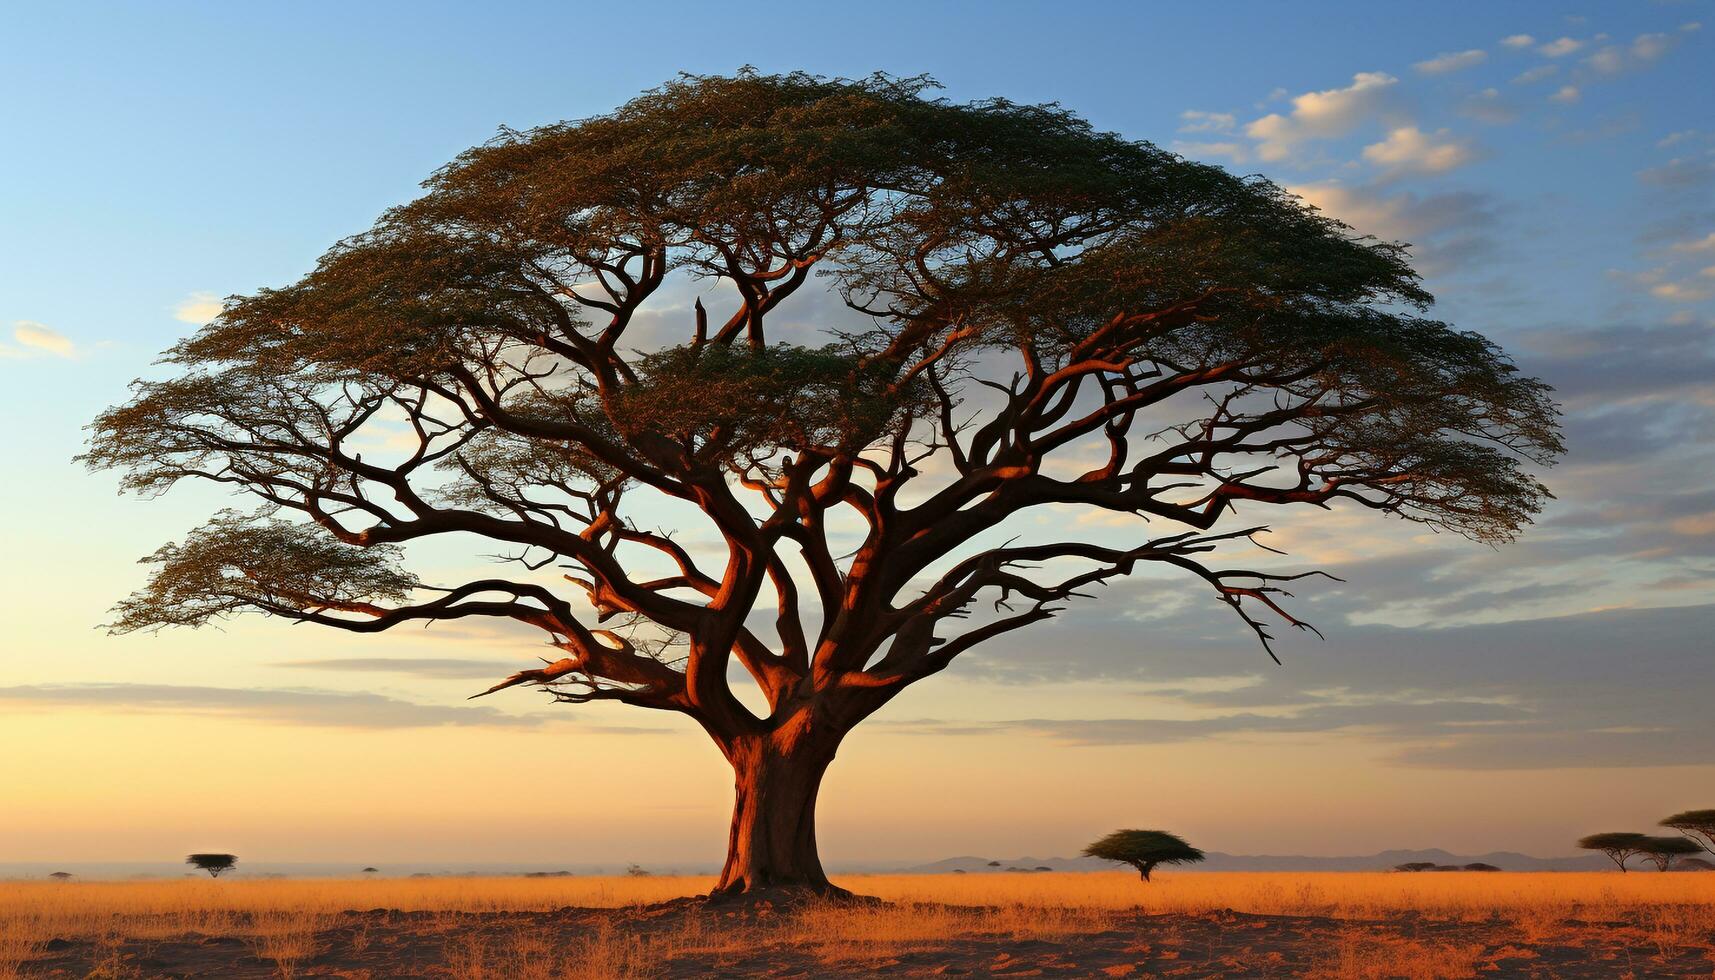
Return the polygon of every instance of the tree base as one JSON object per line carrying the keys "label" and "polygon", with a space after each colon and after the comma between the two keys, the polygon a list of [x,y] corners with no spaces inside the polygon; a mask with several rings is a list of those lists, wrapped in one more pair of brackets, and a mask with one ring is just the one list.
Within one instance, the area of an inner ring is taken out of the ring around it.
{"label": "tree base", "polygon": [[752,909],[764,907],[786,911],[812,904],[833,904],[871,907],[885,904],[881,899],[857,894],[830,883],[806,884],[775,884],[744,888],[715,889],[699,899],[705,905],[736,909]]}

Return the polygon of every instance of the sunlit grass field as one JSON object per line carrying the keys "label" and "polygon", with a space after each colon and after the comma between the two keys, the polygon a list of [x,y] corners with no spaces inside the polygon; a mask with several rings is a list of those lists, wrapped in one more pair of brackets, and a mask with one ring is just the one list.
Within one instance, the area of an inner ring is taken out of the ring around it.
{"label": "sunlit grass field", "polygon": [[[839,876],[839,884],[887,903],[855,906],[821,903],[735,929],[695,915],[641,935],[619,929],[587,941],[578,949],[552,949],[523,930],[507,940],[448,941],[449,976],[640,976],[667,957],[766,942],[806,947],[831,964],[937,947],[961,936],[1063,941],[1113,928],[1123,915],[1233,911],[1263,915],[1314,916],[1356,925],[1413,913],[1431,920],[1494,924],[1519,943],[1534,943],[1586,923],[1635,922],[1640,941],[1670,944],[1695,941],[1715,923],[1715,873],[1163,873],[1146,885],[1130,872]],[[421,928],[455,935],[471,913],[641,907],[706,892],[714,881],[704,877],[575,877],[571,878],[472,878],[0,882],[0,977],[12,977],[52,939],[92,942],[171,941],[190,935],[242,937],[257,956],[281,965],[280,976],[292,976],[292,964],[325,951],[324,933],[348,910],[392,909],[425,913]],[[1334,932],[1330,954],[1358,965],[1368,956],[1394,975],[1464,975],[1465,966],[1422,957],[1450,955],[1445,947],[1366,949],[1358,932]],[[361,955],[363,938],[355,933],[345,940]],[[1368,975],[1356,967],[1329,975]]]}

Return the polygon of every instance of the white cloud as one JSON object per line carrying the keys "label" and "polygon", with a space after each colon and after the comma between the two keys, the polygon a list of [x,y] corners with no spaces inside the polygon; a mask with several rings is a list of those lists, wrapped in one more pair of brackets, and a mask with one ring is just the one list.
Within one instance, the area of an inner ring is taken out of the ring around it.
{"label": "white cloud", "polygon": [[1392,129],[1385,140],[1365,147],[1362,154],[1364,159],[1394,175],[1409,174],[1438,174],[1454,170],[1472,161],[1475,155],[1469,144],[1452,137],[1446,129],[1426,134],[1415,126],[1403,126]]}
{"label": "white cloud", "polygon": [[1495,223],[1491,201],[1484,195],[1467,192],[1421,195],[1410,192],[1391,192],[1374,185],[1348,185],[1335,181],[1326,181],[1285,188],[1321,211],[1352,226],[1359,233],[1412,244],[1419,270],[1430,276],[1479,261],[1493,248],[1485,231]]}
{"label": "white cloud", "polygon": [[1630,52],[1633,57],[1641,61],[1647,62],[1655,60],[1665,54],[1672,46],[1673,40],[1669,35],[1662,33],[1650,33],[1641,35],[1635,38],[1630,46]]}
{"label": "white cloud", "polygon": [[1554,41],[1545,43],[1538,48],[1539,52],[1549,57],[1562,57],[1576,52],[1584,47],[1586,42],[1569,37],[1562,37]]}
{"label": "white cloud", "polygon": [[1481,49],[1471,49],[1459,52],[1443,53],[1433,58],[1415,63],[1414,68],[1423,74],[1445,74],[1471,67],[1481,63],[1487,59],[1487,53]]}
{"label": "white cloud", "polygon": [[[1633,277],[1651,296],[1668,302],[1685,303],[1699,303],[1715,297],[1715,285],[1689,280],[1672,278],[1667,268],[1657,268],[1638,273]],[[1707,278],[1715,278],[1715,266],[1701,270],[1701,275]]]}
{"label": "white cloud", "polygon": [[1202,142],[1194,141],[1176,141],[1171,145],[1174,152],[1189,158],[1226,157],[1237,163],[1247,162],[1249,158],[1248,148],[1240,143],[1228,141]]}
{"label": "white cloud", "polygon": [[1624,60],[1620,49],[1615,46],[1608,46],[1596,52],[1586,59],[1586,64],[1598,72],[1605,74],[1616,74],[1624,68]]}
{"label": "white cloud", "polygon": [[1508,36],[1500,40],[1500,44],[1507,47],[1517,49],[1527,48],[1535,44],[1535,39],[1532,35],[1520,33]]}
{"label": "white cloud", "polygon": [[1554,75],[1558,70],[1558,66],[1553,64],[1544,64],[1521,73],[1512,80],[1516,84],[1531,84]]}
{"label": "white cloud", "polygon": [[1380,110],[1397,78],[1382,72],[1365,72],[1354,75],[1352,84],[1348,87],[1305,93],[1293,98],[1290,115],[1269,114],[1248,124],[1245,133],[1259,142],[1257,153],[1263,161],[1279,161],[1289,158],[1298,144],[1309,139],[1342,136]]}
{"label": "white cloud", "polygon": [[1593,53],[1584,63],[1601,74],[1616,74],[1625,70],[1643,67],[1658,60],[1669,52],[1677,41],[1676,37],[1663,33],[1648,33],[1637,36],[1628,46],[1609,45]]}
{"label": "white cloud", "polygon": [[1676,244],[1672,247],[1675,251],[1690,252],[1715,251],[1715,232],[1710,232],[1706,237]]}
{"label": "white cloud", "polygon": [[16,342],[22,346],[22,350],[5,349],[9,357],[29,356],[39,353],[65,358],[74,358],[79,354],[73,341],[43,324],[33,321],[22,320],[14,322],[13,336]]}
{"label": "white cloud", "polygon": [[221,299],[212,293],[206,292],[196,292],[189,295],[174,307],[174,318],[180,321],[200,326],[209,322],[221,313],[223,306]]}
{"label": "white cloud", "polygon": [[1567,85],[1562,87],[1549,97],[1551,101],[1567,104],[1575,104],[1581,99],[1581,91],[1576,85]]}
{"label": "white cloud", "polygon": [[[1701,302],[1715,296],[1715,292],[1708,287],[1693,283],[1669,280],[1656,284],[1649,289],[1652,296],[1672,302]],[[1715,266],[1703,271],[1707,274],[1715,274]]]}
{"label": "white cloud", "polygon": [[1235,114],[1211,112],[1196,110],[1188,110],[1181,113],[1182,124],[1177,132],[1186,133],[1231,133],[1236,125]]}
{"label": "white cloud", "polygon": [[1490,124],[1504,124],[1514,122],[1518,116],[1517,110],[1503,99],[1498,89],[1490,87],[1468,97],[1459,105],[1457,110],[1460,114]]}

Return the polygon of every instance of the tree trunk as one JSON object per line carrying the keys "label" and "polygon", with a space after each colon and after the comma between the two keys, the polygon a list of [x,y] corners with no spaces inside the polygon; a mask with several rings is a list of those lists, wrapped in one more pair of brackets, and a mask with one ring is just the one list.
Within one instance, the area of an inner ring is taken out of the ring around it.
{"label": "tree trunk", "polygon": [[724,746],[735,773],[735,801],[725,867],[711,897],[739,895],[764,890],[784,889],[824,895],[850,895],[828,881],[819,860],[815,831],[815,809],[820,783],[835,754],[842,732],[813,731],[806,717],[763,736],[744,736]]}

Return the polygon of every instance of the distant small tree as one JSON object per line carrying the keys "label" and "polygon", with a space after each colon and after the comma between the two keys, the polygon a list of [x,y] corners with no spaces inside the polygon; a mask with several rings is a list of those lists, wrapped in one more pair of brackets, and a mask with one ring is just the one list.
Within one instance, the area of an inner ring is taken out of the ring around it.
{"label": "distant small tree", "polygon": [[650,871],[637,864],[631,864],[627,866],[626,874],[631,877],[646,877],[651,875]]}
{"label": "distant small tree", "polygon": [[1138,870],[1143,881],[1149,881],[1152,870],[1159,864],[1184,864],[1204,861],[1204,851],[1191,846],[1178,836],[1165,831],[1124,829],[1112,833],[1084,848],[1083,855],[1130,865]]}
{"label": "distant small tree", "polygon": [[1465,865],[1462,870],[1478,872],[1498,872],[1503,870],[1497,866],[1491,864],[1480,862],[1474,862]]}
{"label": "distant small tree", "polygon": [[1663,820],[1658,825],[1677,830],[1688,839],[1699,845],[1702,850],[1715,854],[1715,808],[1680,812]]}
{"label": "distant small tree", "polygon": [[989,867],[993,867],[997,868],[1002,866],[1002,862],[996,861],[991,861],[986,865]]}
{"label": "distant small tree", "polygon": [[369,875],[378,873],[378,869],[374,867],[366,867],[362,869],[362,874]]}
{"label": "distant small tree", "polygon": [[188,855],[186,863],[206,872],[216,879],[223,872],[232,869],[236,863],[236,856],[231,854],[201,853]]}
{"label": "distant small tree", "polygon": [[1623,873],[1627,870],[1625,860],[1642,852],[1644,843],[1649,839],[1646,834],[1626,832],[1609,832],[1590,835],[1580,839],[1577,843],[1578,848],[1600,851],[1605,854],[1617,864]]}
{"label": "distant small tree", "polygon": [[1433,869],[1437,866],[1432,862],[1409,862],[1394,866],[1394,870],[1402,872],[1419,872],[1428,871]]}
{"label": "distant small tree", "polygon": [[1642,844],[1639,848],[1639,853],[1657,866],[1658,870],[1665,872],[1676,858],[1702,853],[1704,848],[1697,842],[1682,836],[1652,836],[1644,838]]}
{"label": "distant small tree", "polygon": [[64,882],[74,877],[72,873],[60,871],[49,874],[49,877],[57,881]]}

